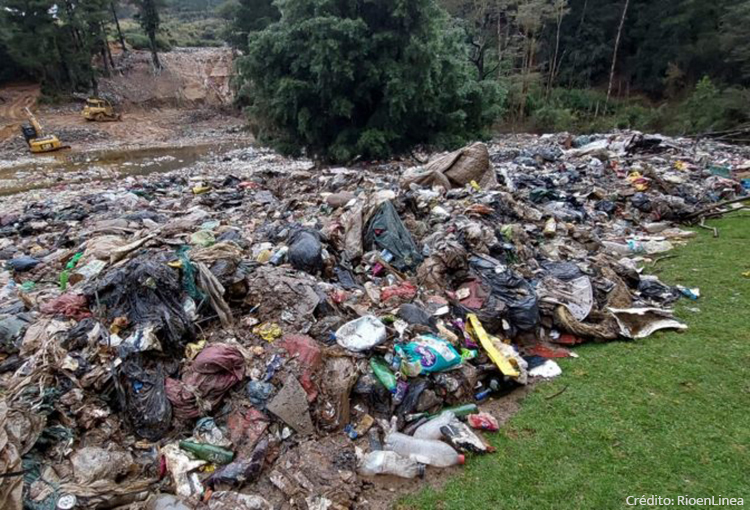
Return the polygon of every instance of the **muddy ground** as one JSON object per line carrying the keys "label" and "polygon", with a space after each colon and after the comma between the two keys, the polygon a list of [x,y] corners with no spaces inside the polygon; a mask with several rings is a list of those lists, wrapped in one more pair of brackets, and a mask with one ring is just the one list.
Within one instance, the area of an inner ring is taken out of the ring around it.
{"label": "muddy ground", "polygon": [[[208,155],[214,155],[253,144],[253,136],[244,128],[245,120],[231,105],[232,98],[230,84],[232,61],[231,51],[224,49],[185,49],[163,54],[164,69],[156,74],[150,66],[150,55],[146,52],[132,51],[114,56],[119,67],[112,77],[100,79],[100,95],[110,100],[122,115],[120,122],[88,122],[80,115],[87,94],[78,94],[67,103],[52,105],[41,104],[39,85],[31,83],[16,83],[0,87],[0,196],[33,189],[41,189],[73,183],[82,183],[184,168]],[[26,107],[34,112],[46,133],[56,135],[69,149],[42,155],[31,155],[21,134],[20,125],[27,123]]]}

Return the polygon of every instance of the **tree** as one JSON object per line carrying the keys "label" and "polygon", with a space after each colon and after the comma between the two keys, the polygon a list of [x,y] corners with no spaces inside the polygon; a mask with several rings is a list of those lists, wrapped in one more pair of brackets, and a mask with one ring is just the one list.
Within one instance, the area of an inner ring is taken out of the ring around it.
{"label": "tree", "polygon": [[568,0],[556,0],[553,6],[556,20],[556,26],[555,47],[549,70],[547,90],[547,97],[548,97],[553,84],[559,71],[560,62],[559,61],[560,57],[559,53],[560,45],[560,38],[563,19],[570,11],[568,8]]}
{"label": "tree", "polygon": [[451,147],[481,136],[499,113],[502,95],[496,84],[478,80],[471,66],[461,32],[450,24],[446,13],[432,0],[356,0],[333,2],[326,0],[285,0],[279,3],[282,14],[280,21],[251,36],[247,55],[239,62],[240,78],[244,83],[241,93],[250,100],[249,114],[258,138],[288,153],[299,152],[303,147],[310,156],[329,161],[346,162],[356,158],[385,158],[391,154],[407,151],[416,144],[425,143]]}
{"label": "tree", "polygon": [[117,16],[116,0],[112,0],[110,3],[111,12],[112,14],[113,20],[115,24],[118,36],[119,41],[123,52],[128,52],[120,25],[118,15]]}
{"label": "tree", "polygon": [[247,52],[248,48],[248,38],[249,34],[265,29],[269,25],[279,20],[281,15],[277,7],[274,5],[273,0],[238,0],[235,4],[229,4],[223,8],[226,12],[231,9],[232,15],[232,20],[228,42],[235,48],[243,52]]}
{"label": "tree", "polygon": [[745,0],[730,8],[722,18],[721,29],[721,40],[722,48],[727,56],[728,63],[732,64],[734,78],[744,84],[750,84],[750,41],[747,36],[748,25],[750,22],[750,1]]}
{"label": "tree", "polygon": [[153,66],[158,70],[162,68],[158,56],[156,36],[159,30],[160,24],[159,8],[162,6],[160,0],[133,0],[138,8],[138,21],[149,39],[149,44],[152,56]]}
{"label": "tree", "polygon": [[612,88],[618,51],[622,33],[622,31],[625,21],[630,0],[625,0],[622,12],[622,14],[615,41],[611,67],[608,86],[607,91],[606,101],[609,102],[610,97]]}
{"label": "tree", "polygon": [[91,86],[96,89],[96,70],[92,64],[92,57],[96,54],[103,53],[105,67],[107,63],[105,52],[106,44],[102,26],[106,11],[105,0],[89,0],[85,1],[67,0],[60,2],[52,0],[5,0],[0,11],[0,36],[8,54],[15,64],[27,74],[41,82],[45,87],[57,90],[83,90]]}
{"label": "tree", "polygon": [[65,77],[60,74],[60,53],[58,44],[58,28],[51,12],[54,4],[54,0],[5,0],[3,7],[0,12],[3,21],[0,33],[9,55],[15,62],[32,76],[40,81],[52,81],[61,85]]}

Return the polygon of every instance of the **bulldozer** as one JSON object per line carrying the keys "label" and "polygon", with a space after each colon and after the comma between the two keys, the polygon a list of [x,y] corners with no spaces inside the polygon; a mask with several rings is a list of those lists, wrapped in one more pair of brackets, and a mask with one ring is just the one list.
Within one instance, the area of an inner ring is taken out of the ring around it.
{"label": "bulldozer", "polygon": [[70,148],[69,146],[64,146],[58,138],[54,135],[45,135],[41,125],[31,111],[26,106],[25,111],[29,119],[30,125],[22,125],[21,128],[23,135],[32,153],[45,153]]}
{"label": "bulldozer", "polygon": [[111,104],[105,99],[92,97],[87,99],[86,104],[82,112],[83,117],[88,121],[106,122],[109,121],[117,121],[121,120],[121,115],[115,111]]}

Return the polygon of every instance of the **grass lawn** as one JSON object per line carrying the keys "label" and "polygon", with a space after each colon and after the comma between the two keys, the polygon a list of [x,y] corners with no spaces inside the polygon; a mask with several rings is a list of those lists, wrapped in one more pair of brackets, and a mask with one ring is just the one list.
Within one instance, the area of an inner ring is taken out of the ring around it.
{"label": "grass lawn", "polygon": [[[686,333],[661,332],[639,341],[584,345],[576,349],[581,358],[562,360],[563,375],[550,383],[540,384],[522,404],[521,409],[498,434],[489,436],[498,453],[468,460],[463,473],[449,481],[441,491],[426,489],[399,502],[399,509],[622,509],[627,496],[655,495],[673,498],[684,494],[690,497],[743,497],[746,508],[750,508],[750,280],[740,274],[750,270],[750,216],[740,212],[733,217],[708,223],[720,229],[720,239],[703,229],[687,246],[671,252],[678,256],[658,263],[655,271],[665,283],[700,287],[702,296],[698,301],[679,300],[676,314],[690,326]],[[553,399],[545,399],[567,386],[567,390]]]}

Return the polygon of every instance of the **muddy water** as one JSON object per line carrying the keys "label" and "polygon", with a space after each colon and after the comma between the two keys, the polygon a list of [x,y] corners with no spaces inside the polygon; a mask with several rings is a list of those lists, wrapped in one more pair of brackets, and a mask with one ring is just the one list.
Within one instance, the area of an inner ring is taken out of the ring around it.
{"label": "muddy water", "polygon": [[106,180],[113,180],[125,177],[167,172],[181,169],[192,165],[199,161],[222,154],[242,146],[239,142],[238,143],[204,144],[190,146],[147,148],[79,153],[67,151],[33,157],[18,163],[0,169],[0,196],[6,196],[30,190],[64,186],[68,183],[81,183]]}

